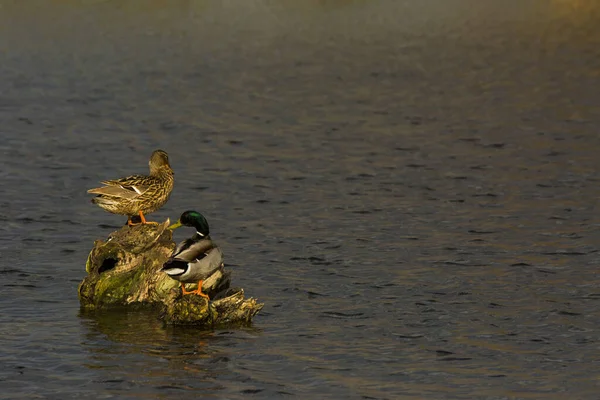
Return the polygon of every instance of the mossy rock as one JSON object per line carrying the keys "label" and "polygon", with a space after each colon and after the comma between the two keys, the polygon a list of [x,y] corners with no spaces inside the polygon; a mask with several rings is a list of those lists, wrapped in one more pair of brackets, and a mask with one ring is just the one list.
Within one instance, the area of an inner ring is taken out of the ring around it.
{"label": "mossy rock", "polygon": [[250,323],[252,318],[264,306],[253,299],[244,299],[243,289],[230,290],[231,274],[222,267],[202,283],[202,291],[215,300],[209,303],[205,298],[195,295],[182,295],[179,283],[160,270],[175,247],[168,221],[157,225],[150,224],[124,227],[110,234],[106,241],[97,240],[87,259],[86,266],[87,275],[79,286],[79,298],[82,307],[87,310],[105,309],[119,307],[130,307],[149,306],[162,308],[162,318],[166,323],[173,324],[199,325],[208,327],[219,325]]}

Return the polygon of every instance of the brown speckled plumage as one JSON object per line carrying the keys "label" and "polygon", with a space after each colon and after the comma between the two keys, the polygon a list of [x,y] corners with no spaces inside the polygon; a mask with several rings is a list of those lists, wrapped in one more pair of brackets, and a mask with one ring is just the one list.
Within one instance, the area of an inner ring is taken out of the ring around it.
{"label": "brown speckled plumage", "polygon": [[109,212],[128,216],[128,224],[132,226],[131,217],[136,215],[140,216],[142,223],[146,223],[144,216],[157,210],[166,203],[173,188],[174,180],[173,172],[170,166],[167,153],[161,150],[155,150],[152,155],[149,162],[150,174],[146,176],[142,175],[134,175],[119,179],[102,181],[103,187],[88,190],[88,193],[97,194],[91,201]]}

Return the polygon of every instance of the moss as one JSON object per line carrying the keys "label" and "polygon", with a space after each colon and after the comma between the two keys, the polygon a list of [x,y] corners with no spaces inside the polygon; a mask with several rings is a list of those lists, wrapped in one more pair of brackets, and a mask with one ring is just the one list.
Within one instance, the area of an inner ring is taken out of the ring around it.
{"label": "moss", "polygon": [[189,324],[194,325],[213,326],[218,316],[218,314],[213,306],[203,297],[195,295],[188,295],[183,297],[178,301],[172,302],[167,307],[163,318],[167,323],[176,325]]}
{"label": "moss", "polygon": [[94,290],[95,300],[97,306],[116,305],[125,305],[127,304],[126,300],[134,285],[135,273],[133,270],[122,274],[112,274],[112,276],[108,276],[103,279],[99,279]]}

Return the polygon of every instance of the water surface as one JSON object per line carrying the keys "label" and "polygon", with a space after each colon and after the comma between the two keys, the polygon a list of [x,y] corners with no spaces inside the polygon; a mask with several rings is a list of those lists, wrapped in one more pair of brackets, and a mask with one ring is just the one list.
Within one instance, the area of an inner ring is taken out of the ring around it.
{"label": "water surface", "polygon": [[[600,6],[594,1],[392,0],[338,1],[55,1],[40,3],[0,1],[0,187],[0,276],[0,398],[295,398],[350,399],[596,398],[600,309],[597,212],[599,156]],[[204,212],[234,274],[234,284],[266,304],[251,328],[205,331],[163,327],[152,314],[129,312],[81,313],[76,288],[85,274],[85,259],[93,244],[125,221],[90,204],[86,190],[104,179],[145,172],[149,154],[158,147],[169,152],[177,181],[171,200],[152,219],[176,218],[184,209]]]}

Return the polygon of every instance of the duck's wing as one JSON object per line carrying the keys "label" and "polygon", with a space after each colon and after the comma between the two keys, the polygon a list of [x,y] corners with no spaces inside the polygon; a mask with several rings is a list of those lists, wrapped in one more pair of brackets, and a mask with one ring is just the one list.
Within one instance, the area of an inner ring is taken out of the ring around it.
{"label": "duck's wing", "polygon": [[152,183],[151,177],[136,175],[131,176],[115,180],[108,180],[100,182],[105,185],[105,186],[88,190],[88,193],[108,196],[131,200],[136,198],[147,192]]}
{"label": "duck's wing", "polygon": [[203,258],[205,253],[216,246],[214,244],[211,239],[204,239],[198,241],[190,238],[185,240],[180,243],[172,253],[171,258],[177,259],[188,262],[193,262],[199,258]]}
{"label": "duck's wing", "polygon": [[221,267],[223,260],[223,254],[219,247],[213,247],[205,253],[203,253],[201,258],[199,258],[192,262],[188,263],[192,275],[195,275],[195,279],[205,279],[212,275],[213,273]]}

